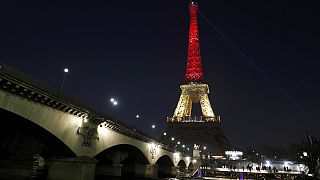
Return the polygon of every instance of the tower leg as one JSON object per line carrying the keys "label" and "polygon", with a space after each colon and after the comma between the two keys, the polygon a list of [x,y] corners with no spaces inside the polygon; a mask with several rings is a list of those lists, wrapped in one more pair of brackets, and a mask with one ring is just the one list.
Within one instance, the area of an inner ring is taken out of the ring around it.
{"label": "tower leg", "polygon": [[190,116],[191,114],[192,103],[190,95],[187,95],[181,94],[178,104],[174,113],[173,120],[176,121],[176,120],[179,121],[183,118],[182,117]]}
{"label": "tower leg", "polygon": [[200,104],[202,112],[204,117],[210,117],[208,118],[212,117],[213,118],[215,116],[212,109],[209,99],[207,94],[200,94],[199,96],[200,100]]}

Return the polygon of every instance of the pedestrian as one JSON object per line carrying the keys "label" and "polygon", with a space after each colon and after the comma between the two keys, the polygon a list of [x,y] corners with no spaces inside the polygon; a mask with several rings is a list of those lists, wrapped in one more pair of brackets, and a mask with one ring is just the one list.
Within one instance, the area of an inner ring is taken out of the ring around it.
{"label": "pedestrian", "polygon": [[276,173],[277,173],[277,171],[276,167],[273,167],[273,172]]}

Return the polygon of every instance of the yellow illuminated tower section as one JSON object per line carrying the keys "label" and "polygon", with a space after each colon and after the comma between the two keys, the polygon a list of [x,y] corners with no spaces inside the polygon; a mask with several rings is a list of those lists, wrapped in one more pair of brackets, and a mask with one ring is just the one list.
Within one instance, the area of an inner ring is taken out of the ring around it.
{"label": "yellow illuminated tower section", "polygon": [[[209,87],[207,84],[199,83],[190,83],[188,84],[182,85],[180,86],[181,92],[180,98],[179,99],[178,104],[174,112],[174,114],[172,118],[171,118],[167,120],[173,122],[190,121],[194,121],[219,122],[220,120],[220,116],[215,116],[210,103],[208,95],[209,91]],[[195,103],[199,103],[201,108],[202,116],[198,117],[193,117],[191,113],[192,111],[192,105]]]}

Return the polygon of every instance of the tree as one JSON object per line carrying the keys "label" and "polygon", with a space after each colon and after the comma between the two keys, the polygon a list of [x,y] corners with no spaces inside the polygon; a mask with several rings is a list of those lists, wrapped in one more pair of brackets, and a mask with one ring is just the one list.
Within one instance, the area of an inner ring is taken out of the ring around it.
{"label": "tree", "polygon": [[304,138],[297,142],[291,143],[289,148],[288,151],[289,152],[292,159],[300,163],[307,165],[309,169],[309,173],[315,174],[316,177],[319,177],[319,169],[320,149],[320,145],[319,138],[318,138],[311,136],[307,133],[306,138]]}

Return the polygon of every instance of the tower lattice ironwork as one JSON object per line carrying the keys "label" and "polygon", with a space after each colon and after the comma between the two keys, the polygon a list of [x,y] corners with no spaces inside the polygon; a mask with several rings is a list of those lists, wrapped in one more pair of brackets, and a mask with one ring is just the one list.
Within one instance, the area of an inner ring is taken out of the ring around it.
{"label": "tower lattice ironwork", "polygon": [[180,87],[182,92],[176,109],[173,116],[170,120],[176,122],[184,121],[194,119],[191,117],[192,105],[194,103],[200,103],[202,114],[202,116],[197,118],[194,120],[213,121],[220,121],[219,116],[215,116],[212,109],[208,96],[209,90],[209,85],[201,83],[203,76],[201,61],[200,50],[199,35],[197,17],[197,13],[199,8],[197,4],[191,2],[189,6],[190,18],[189,37],[187,62],[185,78],[187,84],[181,85]]}
{"label": "tower lattice ironwork", "polygon": [[187,68],[186,66],[185,80],[188,82],[198,82],[202,81],[203,77],[202,67],[201,60],[200,51],[199,36],[198,23],[197,19],[198,5],[192,2],[189,6],[190,17],[189,38],[188,49]]}
{"label": "tower lattice ironwork", "polygon": [[[189,4],[190,20],[189,34],[188,53],[185,79],[186,83],[180,86],[181,94],[176,108],[172,117],[167,117],[167,138],[172,137],[179,139],[185,143],[193,144],[193,143],[197,144],[202,143],[210,146],[211,145],[215,147],[215,152],[219,152],[220,155],[224,150],[232,148],[224,133],[223,133],[220,122],[220,116],[216,116],[213,111],[208,97],[209,91],[209,86],[202,82],[203,78],[203,74],[201,61],[199,36],[197,16],[199,6],[193,2]],[[202,114],[201,116],[192,116],[192,104],[199,103],[201,108]]]}

